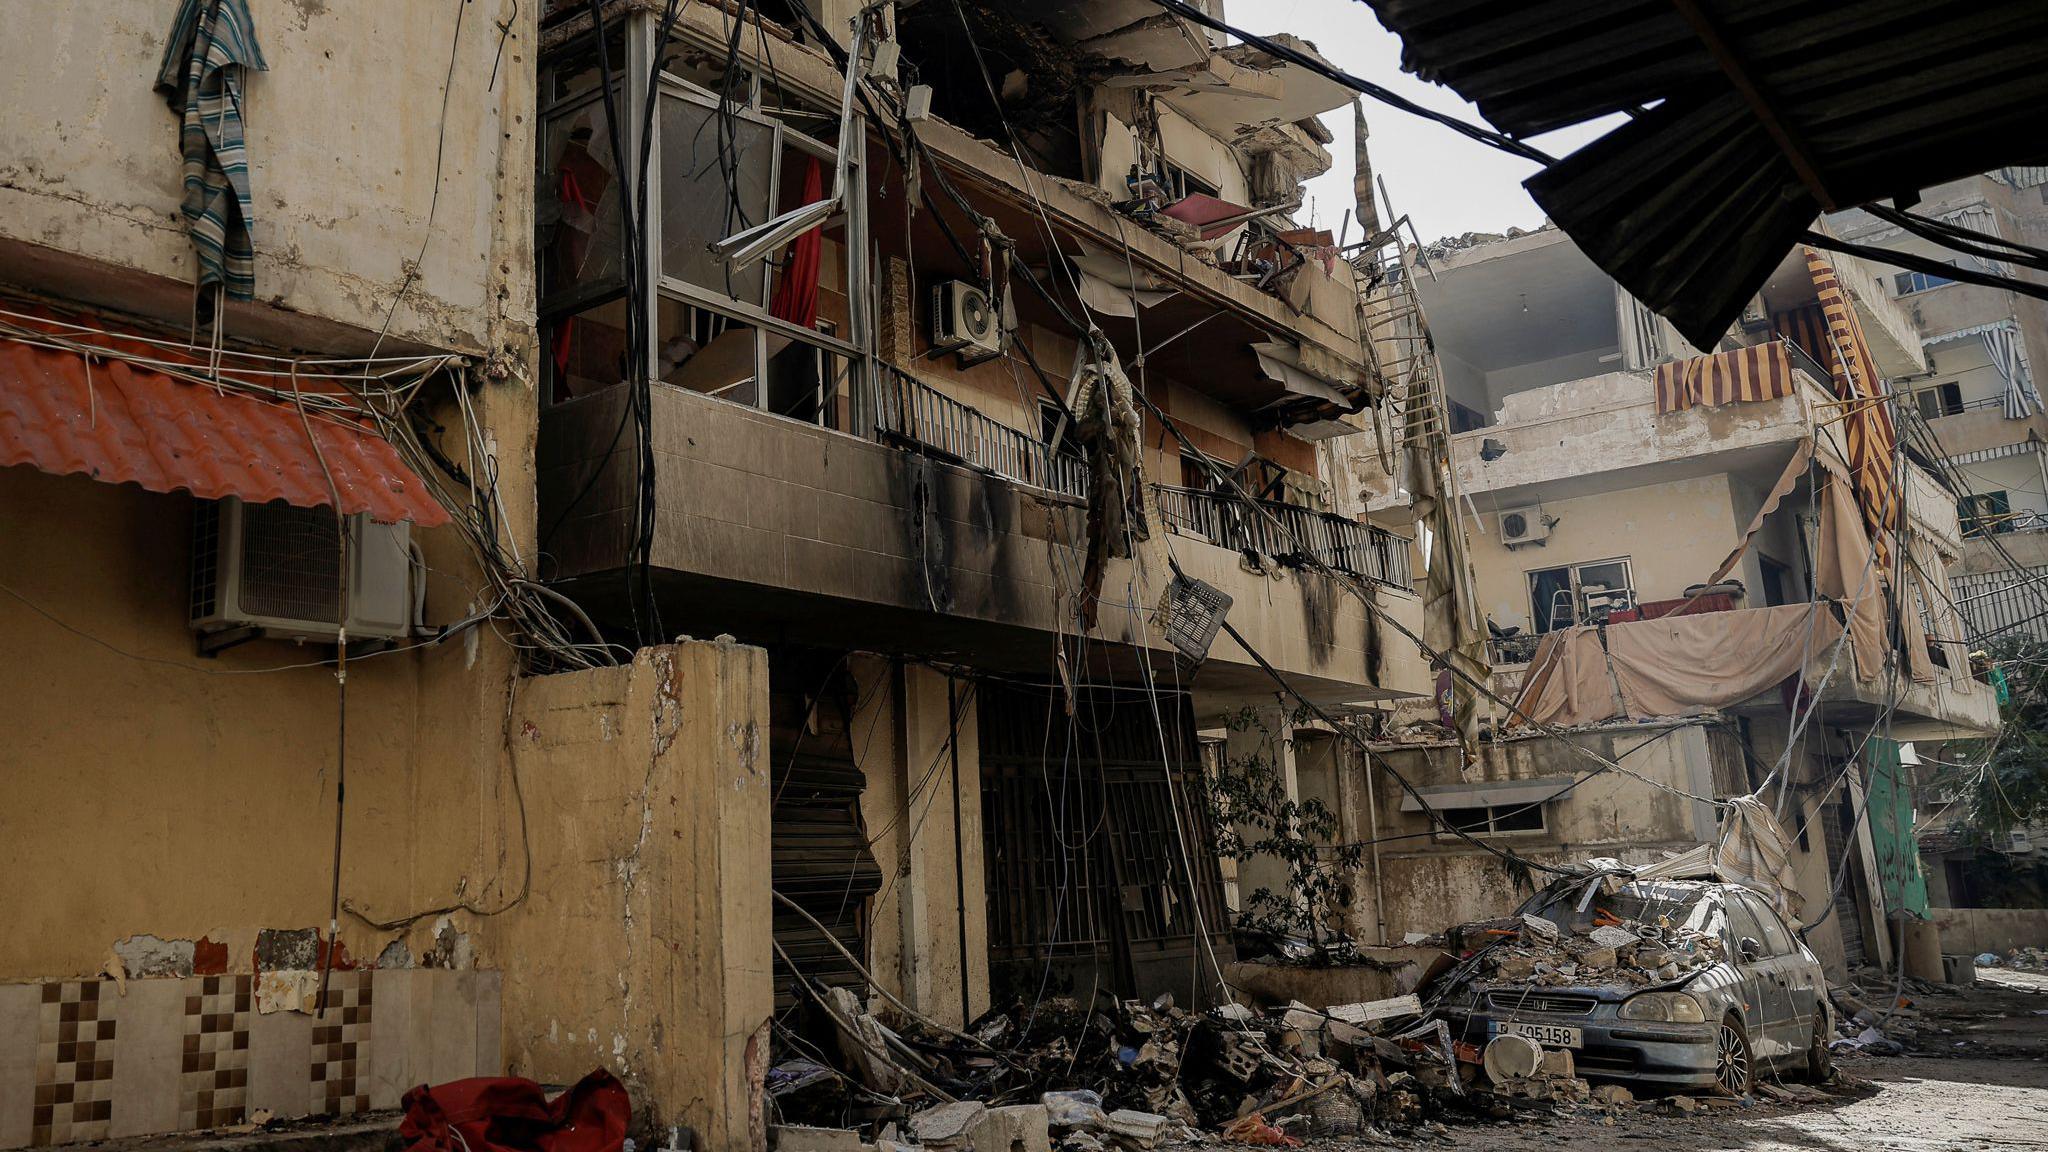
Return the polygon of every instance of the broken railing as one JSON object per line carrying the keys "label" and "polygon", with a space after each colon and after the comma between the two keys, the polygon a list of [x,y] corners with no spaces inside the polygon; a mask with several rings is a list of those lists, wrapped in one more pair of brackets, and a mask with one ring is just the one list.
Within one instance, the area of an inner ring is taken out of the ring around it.
{"label": "broken railing", "polygon": [[1404,589],[1411,587],[1409,541],[1384,529],[1300,506],[1262,500],[1257,502],[1263,513],[1247,507],[1236,495],[1161,484],[1154,486],[1161,520],[1172,530],[1238,551],[1256,553],[1284,561],[1306,554],[1332,569]]}
{"label": "broken railing", "polygon": [[1003,424],[895,368],[883,364],[875,374],[866,411],[874,438],[907,442],[963,464],[1024,484],[1085,501],[1089,482],[1085,464],[1075,453],[1056,451],[1041,439]]}

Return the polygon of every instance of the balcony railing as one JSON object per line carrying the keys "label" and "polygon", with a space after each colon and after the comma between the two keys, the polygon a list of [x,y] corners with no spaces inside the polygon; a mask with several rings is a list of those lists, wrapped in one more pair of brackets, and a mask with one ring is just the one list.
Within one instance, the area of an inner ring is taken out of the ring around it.
{"label": "balcony railing", "polygon": [[1254,552],[1284,560],[1305,552],[1332,569],[1404,589],[1411,587],[1409,541],[1377,527],[1306,508],[1269,501],[1257,502],[1271,517],[1247,509],[1235,495],[1161,484],[1154,486],[1161,518],[1169,529],[1241,552]]}
{"label": "balcony railing", "polygon": [[1077,455],[1054,451],[1044,441],[1003,424],[901,372],[883,364],[875,376],[875,384],[865,414],[873,423],[867,431],[877,438],[906,441],[975,468],[1027,485],[1085,501],[1089,481],[1085,464]]}

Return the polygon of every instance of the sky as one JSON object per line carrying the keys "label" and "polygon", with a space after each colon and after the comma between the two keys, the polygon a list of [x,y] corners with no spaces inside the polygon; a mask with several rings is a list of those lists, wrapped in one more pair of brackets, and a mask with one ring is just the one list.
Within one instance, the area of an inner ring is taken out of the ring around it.
{"label": "sky", "polygon": [[[1535,228],[1544,216],[1520,185],[1538,166],[1469,139],[1441,125],[1366,99],[1365,106],[1374,171],[1384,179],[1388,194],[1380,213],[1407,214],[1424,242],[1470,231],[1503,233],[1508,227]],[[1479,111],[1447,88],[1424,82],[1400,70],[1401,41],[1381,26],[1371,8],[1358,0],[1226,0],[1223,18],[1255,35],[1289,32],[1310,41],[1337,67],[1383,86],[1422,105],[1483,125]],[[1308,183],[1300,219],[1335,230],[1354,203],[1352,111],[1347,107],[1322,117],[1336,139],[1328,148],[1335,161],[1330,171]],[[1608,129],[1601,125],[1561,130],[1529,141],[1555,156],[1568,152]],[[1350,239],[1360,238],[1355,225]]]}

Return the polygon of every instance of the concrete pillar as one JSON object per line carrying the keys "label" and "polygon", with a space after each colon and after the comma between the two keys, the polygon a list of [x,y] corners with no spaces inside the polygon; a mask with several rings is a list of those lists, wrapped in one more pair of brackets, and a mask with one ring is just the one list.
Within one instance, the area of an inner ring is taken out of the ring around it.
{"label": "concrete pillar", "polygon": [[547,1082],[568,1083],[601,1065],[620,1077],[636,1095],[636,1123],[688,1125],[705,1152],[764,1152],[763,1082],[773,1001],[768,670],[764,651],[727,642],[692,642],[640,650],[631,666],[534,678],[520,682],[511,749],[532,868],[527,897],[480,928],[494,967],[505,971],[502,1030],[509,1071]]}
{"label": "concrete pillar", "polygon": [[[978,726],[973,684],[920,665],[901,665],[897,688],[900,745],[903,752],[894,786],[886,790],[896,800],[896,828],[876,850],[886,872],[892,871],[883,848],[894,851],[893,902],[899,935],[894,948],[902,998],[919,1011],[955,1027],[987,1010],[989,994],[988,945],[982,839]],[[887,929],[878,922],[878,938]]]}

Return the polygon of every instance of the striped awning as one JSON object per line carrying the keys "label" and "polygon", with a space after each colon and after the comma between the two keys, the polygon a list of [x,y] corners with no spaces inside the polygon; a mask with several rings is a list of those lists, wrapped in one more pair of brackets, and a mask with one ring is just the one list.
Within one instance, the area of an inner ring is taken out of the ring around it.
{"label": "striped awning", "polygon": [[2026,454],[2040,452],[2044,446],[2040,441],[2030,440],[1949,455],[1944,459],[1950,464],[1959,466]]}
{"label": "striped awning", "polygon": [[1666,413],[1694,407],[1776,399],[1792,395],[1795,389],[1790,358],[1783,342],[1773,342],[1659,365],[1655,372],[1657,412]]}
{"label": "striped awning", "polygon": [[1829,364],[1846,438],[1853,488],[1866,531],[1881,563],[1889,557],[1890,539],[1899,522],[1899,500],[1893,473],[1896,435],[1885,392],[1854,309],[1829,262],[1818,250],[1808,247],[1805,256],[1827,326],[1827,342],[1834,356]]}

